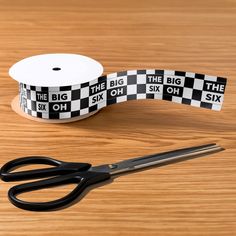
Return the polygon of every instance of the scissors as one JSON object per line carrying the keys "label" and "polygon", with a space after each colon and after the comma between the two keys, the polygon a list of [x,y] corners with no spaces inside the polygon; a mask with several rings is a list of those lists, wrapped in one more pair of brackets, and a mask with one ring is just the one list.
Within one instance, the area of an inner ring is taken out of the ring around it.
{"label": "scissors", "polygon": [[[70,204],[79,197],[88,186],[102,182],[124,173],[141,169],[157,165],[161,165],[192,158],[196,156],[207,154],[218,151],[223,150],[223,148],[215,144],[208,144],[206,145],[198,146],[187,148],[140,157],[122,161],[117,163],[94,166],[88,163],[82,163],[66,162],[47,157],[36,156],[32,156],[20,158],[10,161],[1,168],[1,179],[6,182],[13,181],[18,181],[36,179],[42,179],[35,181],[17,185],[11,188],[8,193],[9,200],[16,206],[22,209],[33,211],[42,211],[59,209]],[[28,202],[20,199],[16,196],[23,193],[41,189],[63,185],[71,184],[73,183],[78,185],[73,190],[65,196],[59,199],[47,202]],[[15,172],[12,171],[26,165],[31,165],[33,164],[45,164],[53,167]]]}

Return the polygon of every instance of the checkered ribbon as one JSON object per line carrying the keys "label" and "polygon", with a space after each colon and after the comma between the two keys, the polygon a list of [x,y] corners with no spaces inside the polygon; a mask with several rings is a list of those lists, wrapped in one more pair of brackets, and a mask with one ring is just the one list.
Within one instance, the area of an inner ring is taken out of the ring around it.
{"label": "checkered ribbon", "polygon": [[133,70],[115,73],[100,77],[92,81],[77,85],[58,87],[42,87],[32,86],[20,83],[20,105],[24,112],[34,117],[49,119],[65,119],[84,115],[110,105],[130,100],[149,99],[160,99],[193,106],[206,108],[219,111],[222,106],[226,82],[225,78],[188,72],[173,71],[167,70]]}

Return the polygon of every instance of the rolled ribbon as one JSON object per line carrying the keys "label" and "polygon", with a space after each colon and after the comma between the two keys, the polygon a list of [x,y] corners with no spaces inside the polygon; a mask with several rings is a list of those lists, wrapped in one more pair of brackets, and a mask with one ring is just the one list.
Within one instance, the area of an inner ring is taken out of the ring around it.
{"label": "rolled ribbon", "polygon": [[84,56],[72,54],[44,54],[25,59],[15,64],[10,70],[10,75],[19,82],[20,88],[20,106],[23,111],[31,116],[46,119],[68,119],[88,114],[110,105],[130,100],[149,99],[156,99],[172,101],[172,102],[210,109],[220,111],[223,103],[226,82],[226,78],[201,74],[197,73],[155,69],[133,70],[123,71],[101,76],[103,69],[100,63],[90,58]]}

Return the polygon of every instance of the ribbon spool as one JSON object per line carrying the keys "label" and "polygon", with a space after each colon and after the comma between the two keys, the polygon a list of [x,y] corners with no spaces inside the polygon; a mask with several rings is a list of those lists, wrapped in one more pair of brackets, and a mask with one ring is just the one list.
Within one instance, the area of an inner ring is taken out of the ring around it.
{"label": "ribbon spool", "polygon": [[93,59],[85,56],[74,54],[46,54],[30,57],[22,60],[18,62],[10,68],[9,73],[11,77],[19,82],[20,93],[12,102],[12,109],[24,117],[42,122],[57,123],[64,123],[87,118],[106,106],[130,100],[149,99],[160,99],[193,106],[206,108],[219,111],[222,107],[226,82],[226,78],[206,75],[196,73],[166,70],[151,69],[141,70],[132,70],[114,73],[102,76],[103,68],[101,64]]}

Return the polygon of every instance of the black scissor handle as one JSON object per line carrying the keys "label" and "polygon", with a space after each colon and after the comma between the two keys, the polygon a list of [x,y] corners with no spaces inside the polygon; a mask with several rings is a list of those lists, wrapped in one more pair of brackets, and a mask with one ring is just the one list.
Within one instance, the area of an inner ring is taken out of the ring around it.
{"label": "black scissor handle", "polygon": [[[13,204],[19,208],[32,211],[39,211],[54,210],[60,208],[69,204],[73,202],[88,186],[110,179],[110,174],[108,173],[88,171],[82,172],[77,172],[70,174],[65,175],[44,180],[37,181],[30,183],[22,184],[11,188],[8,193],[8,197]],[[53,201],[45,202],[28,202],[17,198],[17,195],[23,193],[57,186],[69,184],[73,183],[78,184],[78,186],[71,192],[67,195],[59,199]]]}
{"label": "black scissor handle", "polygon": [[[7,163],[1,168],[1,172],[0,172],[2,180],[7,182],[10,181],[16,181],[32,179],[37,178],[43,178],[58,175],[62,175],[79,171],[89,170],[88,169],[92,166],[88,163],[83,163],[63,162],[49,157],[35,156],[28,156],[30,157],[26,157],[18,158]],[[34,164],[43,164],[53,166],[53,167],[48,168],[44,168],[33,170],[20,171],[11,173],[14,170],[27,165],[32,165]]]}

